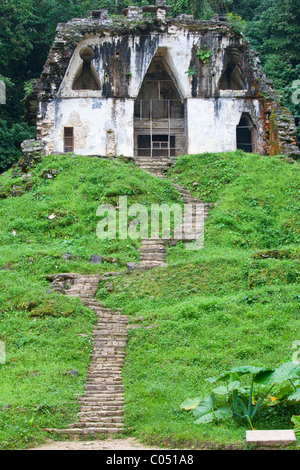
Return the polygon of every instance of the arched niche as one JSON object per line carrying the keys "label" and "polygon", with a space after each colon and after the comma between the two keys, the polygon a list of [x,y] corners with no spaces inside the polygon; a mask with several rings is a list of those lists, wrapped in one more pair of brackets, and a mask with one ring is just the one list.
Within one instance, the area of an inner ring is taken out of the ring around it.
{"label": "arched niche", "polygon": [[82,62],[79,66],[75,75],[72,86],[72,90],[91,90],[93,91],[101,89],[101,85],[99,77],[97,71],[92,62],[94,55],[94,50],[90,47],[83,47],[79,52]]}
{"label": "arched niche", "polygon": [[135,155],[140,156],[154,158],[177,156],[186,152],[185,119],[185,101],[183,100],[176,81],[165,57],[166,52],[165,48],[159,48],[152,60],[145,76],[135,103],[134,111],[135,141]]}
{"label": "arched niche", "polygon": [[240,52],[233,48],[228,48],[225,55],[225,64],[219,83],[219,90],[245,90],[247,87],[245,78],[240,63]]}

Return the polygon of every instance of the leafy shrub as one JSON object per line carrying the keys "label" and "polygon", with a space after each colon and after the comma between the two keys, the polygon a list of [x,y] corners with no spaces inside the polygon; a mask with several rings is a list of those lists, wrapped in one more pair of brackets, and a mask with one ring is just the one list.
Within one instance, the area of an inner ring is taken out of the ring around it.
{"label": "leafy shrub", "polygon": [[[287,402],[294,403],[300,401],[300,365],[292,362],[286,363],[275,369],[270,369],[248,365],[233,368],[216,377],[211,377],[206,380],[211,383],[222,382],[224,383],[212,389],[212,393],[207,397],[203,399],[199,397],[187,400],[181,404],[181,408],[192,411],[195,418],[195,424],[201,424],[221,419],[232,418],[244,421],[253,429],[253,421],[263,403],[273,406],[274,404],[281,405]],[[250,387],[241,383],[241,377],[250,374],[251,376],[251,382]],[[226,397],[225,403],[221,400],[221,407],[216,407],[216,396],[221,397]],[[276,396],[271,396],[271,392],[277,385],[281,385],[276,391]],[[254,390],[255,385],[259,387],[255,395]]]}
{"label": "leafy shrub", "polygon": [[20,146],[23,141],[34,137],[34,129],[29,126],[25,123],[21,123],[13,124],[10,127],[7,122],[8,121],[2,120],[0,123],[0,172],[2,172],[9,168],[12,164],[16,163],[22,154]]}

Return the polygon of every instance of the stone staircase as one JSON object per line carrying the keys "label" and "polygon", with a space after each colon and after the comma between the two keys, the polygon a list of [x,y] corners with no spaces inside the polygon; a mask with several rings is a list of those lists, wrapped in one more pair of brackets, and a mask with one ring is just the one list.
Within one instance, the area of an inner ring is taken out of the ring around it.
{"label": "stone staircase", "polygon": [[[93,334],[93,351],[88,371],[84,394],[78,400],[81,406],[78,415],[78,422],[69,425],[67,429],[47,429],[47,431],[65,435],[80,437],[88,435],[113,435],[124,431],[124,387],[122,379],[122,368],[124,361],[126,344],[128,332],[128,317],[121,315],[121,309],[111,310],[103,307],[94,297],[100,280],[100,276],[90,276],[72,275],[67,282],[72,282],[70,287],[64,290],[65,295],[78,297],[85,305],[96,313],[98,318]],[[53,279],[52,287],[58,286],[61,293],[61,276]]]}
{"label": "stone staircase", "polygon": [[[93,351],[88,369],[87,380],[85,387],[84,394],[78,398],[80,405],[77,422],[70,425],[65,429],[46,429],[46,431],[74,437],[82,437],[92,435],[113,435],[125,431],[124,426],[124,387],[122,379],[122,368],[125,357],[125,350],[128,332],[128,317],[121,314],[121,309],[112,310],[105,307],[94,298],[100,281],[115,275],[124,274],[120,273],[107,273],[108,277],[97,275],[82,275],[70,273],[46,276],[52,283],[52,288],[61,293],[69,296],[78,297],[85,305],[96,313],[98,320],[93,332]],[[182,221],[183,229],[182,234],[178,239],[168,240],[158,238],[144,239],[140,248],[140,263],[135,267],[143,269],[150,269],[167,266],[166,259],[166,244],[172,242],[176,243],[180,240],[187,241],[197,240],[203,233],[205,220],[211,204],[204,204],[194,197],[191,192],[178,185],[174,185],[182,195],[184,203],[191,205],[192,209],[190,214],[185,216]],[[169,159],[149,160],[145,161],[142,156],[138,158],[137,165],[158,177],[164,177],[164,172],[172,163]],[[197,209],[202,215],[200,227],[195,227],[194,222]]]}
{"label": "stone staircase", "polygon": [[[205,222],[212,204],[207,203],[203,203],[193,196],[192,193],[185,188],[175,183],[173,183],[182,196],[184,203],[190,205],[190,213],[184,214],[181,226],[179,228],[179,236],[175,236],[173,242],[175,243],[179,241],[190,242],[204,239],[204,228]],[[167,266],[166,259],[166,244],[170,240],[158,239],[144,239],[139,250],[140,256],[140,262],[138,267],[143,268],[148,268],[163,267]],[[160,178],[165,178],[165,173],[175,162],[177,158],[161,157],[135,157],[135,162],[137,166]]]}
{"label": "stone staircase", "polygon": [[140,261],[138,267],[141,268],[146,268],[165,267],[167,266],[166,259],[166,247],[165,245],[167,241],[163,239],[149,239],[151,238],[142,240],[142,244],[139,249],[140,255]]}
{"label": "stone staircase", "polygon": [[136,165],[141,168],[145,170],[158,177],[163,177],[166,170],[176,161],[176,157],[157,157],[138,156],[134,157]]}
{"label": "stone staircase", "polygon": [[182,196],[183,200],[186,205],[190,205],[191,210],[190,213],[184,213],[181,229],[183,235],[177,240],[186,242],[198,240],[204,237],[204,230],[205,222],[208,216],[210,208],[215,204],[207,203],[203,203],[198,199],[194,197],[192,193],[183,187],[175,183],[174,185]]}

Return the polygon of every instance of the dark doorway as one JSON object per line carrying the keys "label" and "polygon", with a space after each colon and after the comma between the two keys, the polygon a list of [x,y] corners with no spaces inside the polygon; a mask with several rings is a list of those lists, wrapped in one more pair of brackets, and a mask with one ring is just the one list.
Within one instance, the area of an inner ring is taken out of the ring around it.
{"label": "dark doorway", "polygon": [[236,133],[237,149],[243,150],[245,152],[251,153],[253,150],[253,127],[254,127],[251,119],[248,115],[244,114],[243,114],[236,129]]}
{"label": "dark doorway", "polygon": [[159,157],[164,157],[175,156],[176,144],[176,137],[173,135],[169,135],[164,134],[160,135],[137,135],[138,149],[138,156]]}
{"label": "dark doorway", "polygon": [[74,150],[74,138],[73,127],[65,127],[64,130],[64,152],[66,153],[73,152]]}
{"label": "dark doorway", "polygon": [[153,59],[145,77],[134,107],[135,145],[135,156],[145,156],[150,158],[171,157],[182,155],[186,153],[185,110],[185,101],[182,99],[175,80],[171,71],[163,55],[159,52]]}

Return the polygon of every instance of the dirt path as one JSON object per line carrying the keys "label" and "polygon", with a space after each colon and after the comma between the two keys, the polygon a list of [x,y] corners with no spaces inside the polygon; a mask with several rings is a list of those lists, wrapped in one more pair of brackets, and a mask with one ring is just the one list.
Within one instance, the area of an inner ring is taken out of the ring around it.
{"label": "dirt path", "polygon": [[158,449],[158,447],[152,447],[144,445],[138,441],[133,438],[129,438],[125,439],[110,439],[87,441],[51,441],[41,446],[32,448],[29,450],[139,450]]}

